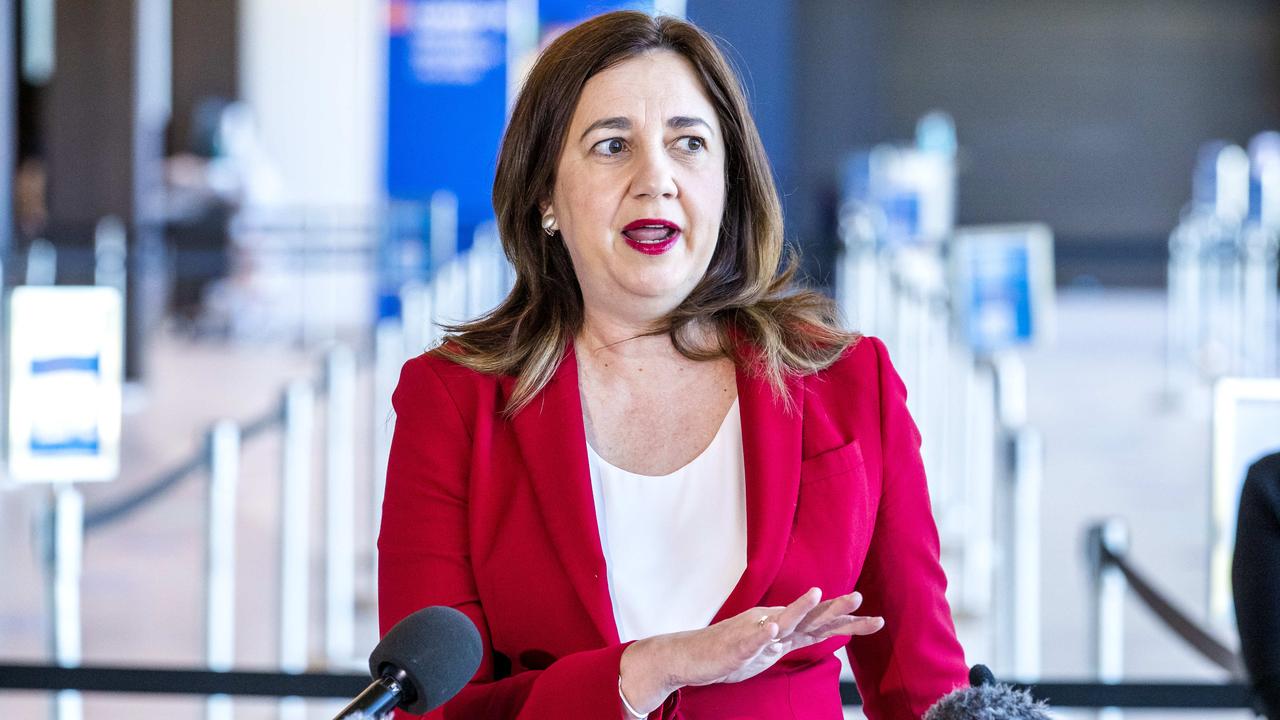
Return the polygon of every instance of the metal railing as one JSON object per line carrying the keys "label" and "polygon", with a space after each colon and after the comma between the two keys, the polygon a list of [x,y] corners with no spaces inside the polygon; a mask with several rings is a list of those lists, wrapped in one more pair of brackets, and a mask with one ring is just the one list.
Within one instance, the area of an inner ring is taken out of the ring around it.
{"label": "metal railing", "polygon": [[[119,693],[248,696],[275,698],[289,696],[321,699],[352,698],[369,683],[368,675],[311,673],[291,674],[237,671],[228,672],[167,668],[100,667],[66,668],[38,665],[0,665],[0,690],[73,691]],[[1029,691],[1036,700],[1043,700],[1058,708],[1213,709],[1240,709],[1253,707],[1253,695],[1250,687],[1241,683],[1210,684],[1203,683],[1153,682],[1109,684],[1049,681],[1029,684],[1015,682],[1013,687]],[[839,688],[844,707],[861,706],[861,699],[853,682],[841,682]]]}
{"label": "metal railing", "polygon": [[1269,160],[1251,159],[1244,149],[1234,145],[1212,146],[1203,150],[1197,173],[1213,179],[1193,202],[1169,238],[1166,362],[1168,393],[1176,396],[1199,384],[1224,376],[1263,377],[1278,373],[1277,280],[1280,251],[1280,166]]}
{"label": "metal railing", "polygon": [[[279,670],[287,674],[303,673],[309,666],[308,610],[313,582],[308,568],[312,536],[309,522],[317,403],[324,401],[324,654],[328,667],[350,667],[362,664],[354,649],[367,644],[356,639],[356,574],[359,561],[354,534],[357,353],[342,345],[326,352],[320,379],[298,379],[287,384],[276,407],[246,423],[222,419],[208,427],[202,452],[122,497],[85,512],[80,495],[72,486],[60,487],[51,526],[57,529],[49,555],[56,663],[66,668],[79,665],[79,549],[82,538],[69,532],[94,532],[123,520],[162,497],[189,478],[206,474],[204,630],[206,666],[212,671],[228,672],[235,666],[237,502],[241,459],[247,442],[278,431],[281,436],[280,476],[281,480],[279,570],[280,599],[276,614]],[[391,318],[380,325],[372,360],[374,393],[388,401],[400,363],[438,341],[438,323],[463,319],[495,305],[505,292],[509,274],[491,226],[482,229],[471,252],[448,260],[422,284],[407,284],[400,298],[410,325]],[[377,401],[369,424],[375,436],[375,479],[384,473],[391,428],[389,406]],[[233,710],[230,696],[212,692],[206,700],[206,718],[230,718]],[[56,710],[60,718],[77,718],[83,713],[76,692],[60,693]],[[303,712],[299,699],[286,696],[281,700],[280,715],[288,718]],[[376,518],[381,497],[372,502]],[[381,485],[374,481],[375,494],[380,496]],[[374,555],[370,537],[366,555]]]}
{"label": "metal railing", "polygon": [[[1240,655],[1204,628],[1166,596],[1129,558],[1129,530],[1122,520],[1113,518],[1091,525],[1086,535],[1085,549],[1090,579],[1090,632],[1091,662],[1096,678],[1100,683],[1115,684],[1122,682],[1124,675],[1124,611],[1126,594],[1129,589],[1155,617],[1200,656],[1228,674],[1232,681],[1243,684],[1246,673]],[[1118,712],[1109,708],[1104,712],[1108,718],[1119,718]]]}
{"label": "metal railing", "polygon": [[841,250],[836,277],[836,299],[847,321],[860,331],[882,337],[908,390],[908,405],[923,438],[921,451],[944,549],[953,559],[952,605],[963,614],[994,618],[995,665],[1002,671],[1033,679],[1039,674],[1040,630],[1038,518],[1043,459],[1042,438],[1027,422],[1025,366],[1016,350],[980,356],[958,340],[947,270],[946,243],[901,248],[879,242],[880,226],[885,223],[874,208],[851,202],[840,218]]}

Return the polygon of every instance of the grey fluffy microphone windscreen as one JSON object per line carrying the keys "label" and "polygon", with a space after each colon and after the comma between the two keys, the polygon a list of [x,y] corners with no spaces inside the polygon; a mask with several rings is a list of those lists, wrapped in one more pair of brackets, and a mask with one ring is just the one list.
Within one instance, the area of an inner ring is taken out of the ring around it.
{"label": "grey fluffy microphone windscreen", "polygon": [[981,665],[976,665],[970,672],[971,687],[958,689],[945,696],[926,712],[921,720],[1050,720],[1045,703],[1034,701],[1028,692],[995,682],[990,670]]}

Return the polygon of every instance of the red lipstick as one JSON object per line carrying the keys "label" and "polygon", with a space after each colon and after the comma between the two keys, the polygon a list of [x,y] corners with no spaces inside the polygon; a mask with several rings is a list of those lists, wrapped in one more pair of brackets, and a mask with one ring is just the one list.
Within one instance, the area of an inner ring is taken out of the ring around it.
{"label": "red lipstick", "polygon": [[638,251],[650,255],[656,255],[661,254],[673,247],[681,235],[681,228],[673,222],[659,218],[647,218],[633,221],[625,226],[622,231],[623,236],[629,246]]}

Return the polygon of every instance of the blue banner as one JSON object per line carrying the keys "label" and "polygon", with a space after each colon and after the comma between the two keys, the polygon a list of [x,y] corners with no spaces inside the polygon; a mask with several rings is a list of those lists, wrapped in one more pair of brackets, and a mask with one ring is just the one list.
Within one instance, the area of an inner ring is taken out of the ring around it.
{"label": "blue banner", "polygon": [[[509,84],[508,47],[511,36],[525,37],[529,28],[509,29],[508,0],[388,0],[386,22],[388,67],[386,101],[385,192],[395,213],[381,242],[378,317],[397,317],[400,311],[397,294],[404,281],[424,278],[431,271],[429,258],[440,255],[428,246],[432,230],[426,210],[434,193],[447,190],[457,198],[457,251],[469,248],[476,228],[493,217],[491,194],[501,136],[505,127]],[[539,0],[537,16],[515,21],[538,24],[538,36],[544,44],[571,26],[599,13],[621,9],[654,10],[654,0]],[[524,57],[516,65],[525,67],[532,58]]]}
{"label": "blue banner", "polygon": [[556,34],[591,17],[607,12],[619,10],[637,10],[650,13],[654,12],[655,4],[653,0],[540,0],[539,5],[539,19],[544,38],[550,33]]}
{"label": "blue banner", "polygon": [[460,243],[468,245],[472,228],[492,217],[491,192],[497,153],[506,118],[507,76],[507,0],[391,0],[388,5],[388,72],[385,182],[389,199],[427,202],[434,191],[447,190],[457,195]]}

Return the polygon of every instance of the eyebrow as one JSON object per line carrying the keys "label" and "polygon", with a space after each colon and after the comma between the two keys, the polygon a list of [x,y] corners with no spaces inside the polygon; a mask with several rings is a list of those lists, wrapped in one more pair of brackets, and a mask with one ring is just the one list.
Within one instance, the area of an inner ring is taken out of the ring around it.
{"label": "eyebrow", "polygon": [[711,127],[707,122],[698,117],[684,116],[676,116],[669,119],[667,123],[668,127],[674,129],[685,129],[701,125],[709,132],[711,132]]}
{"label": "eyebrow", "polygon": [[[586,128],[580,137],[580,141],[593,131],[601,129],[628,130],[632,129],[632,123],[627,117],[615,116],[601,119],[594,122]],[[667,120],[667,127],[674,129],[685,129],[697,126],[702,126],[710,132],[711,128],[709,124],[700,118],[691,116],[675,116]]]}

